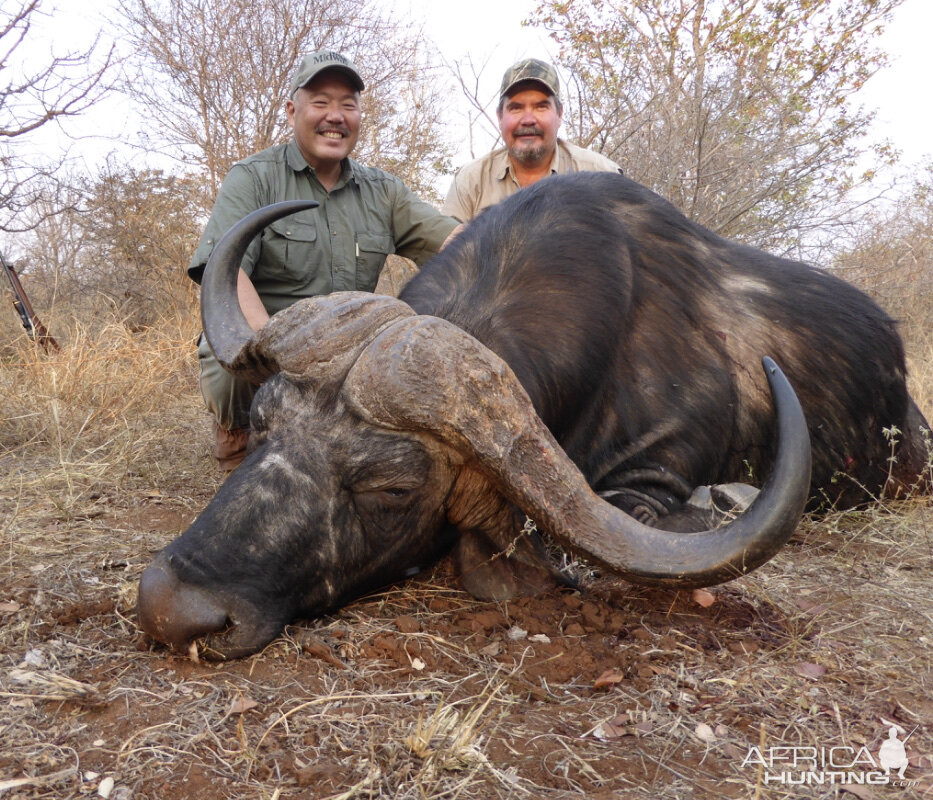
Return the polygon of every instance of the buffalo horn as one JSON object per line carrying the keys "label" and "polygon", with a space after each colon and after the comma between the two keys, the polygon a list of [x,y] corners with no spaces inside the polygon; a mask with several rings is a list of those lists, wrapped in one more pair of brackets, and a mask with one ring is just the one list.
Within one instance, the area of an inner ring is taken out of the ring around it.
{"label": "buffalo horn", "polygon": [[769,560],[791,536],[802,514],[810,484],[810,444],[805,419],[795,394],[776,364],[766,357],[763,362],[775,402],[780,440],[773,470],[755,501],[739,518],[721,527],[696,533],[674,533],[647,527],[596,495],[535,412],[532,403],[507,364],[478,341],[445,320],[423,316],[401,321],[375,338],[350,371],[344,383],[344,398],[363,418],[373,423],[401,430],[418,429],[432,433],[463,453],[473,453],[476,465],[506,497],[567,548],[580,552],[635,583],[688,587],[713,585],[749,572]]}
{"label": "buffalo horn", "polygon": [[259,332],[252,331],[240,307],[237,295],[237,280],[241,262],[252,239],[271,223],[285,216],[318,206],[315,201],[285,201],[258,209],[234,225],[216,245],[206,265],[202,285],[202,321],[205,335],[218,362],[229,371],[258,384],[279,370],[313,383],[340,379],[374,335],[399,318],[415,315],[410,307],[393,298],[361,292],[341,292],[305,299],[274,315]]}

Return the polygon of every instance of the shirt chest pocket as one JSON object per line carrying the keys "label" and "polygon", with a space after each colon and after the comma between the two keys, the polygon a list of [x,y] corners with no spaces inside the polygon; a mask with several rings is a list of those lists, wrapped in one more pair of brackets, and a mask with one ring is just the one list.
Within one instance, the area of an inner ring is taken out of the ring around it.
{"label": "shirt chest pocket", "polygon": [[263,249],[262,262],[269,267],[272,272],[280,270],[292,277],[310,278],[320,258],[315,258],[317,245],[317,230],[314,224],[291,218],[274,221],[263,233]]}
{"label": "shirt chest pocket", "polygon": [[394,252],[392,240],[388,233],[375,233],[363,232],[356,235],[356,290],[373,292],[388,254]]}

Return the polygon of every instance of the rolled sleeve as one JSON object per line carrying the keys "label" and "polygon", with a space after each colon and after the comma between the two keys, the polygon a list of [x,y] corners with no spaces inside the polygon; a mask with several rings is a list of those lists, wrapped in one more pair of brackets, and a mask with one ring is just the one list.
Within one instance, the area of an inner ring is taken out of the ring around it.
{"label": "rolled sleeve", "polygon": [[[248,168],[238,164],[233,166],[224,181],[217,196],[211,215],[195,252],[187,268],[187,273],[196,283],[201,284],[204,268],[216,244],[230,228],[244,217],[264,205],[262,198],[257,196],[256,184]],[[257,239],[250,244],[240,265],[247,274],[251,274],[260,252],[260,243]]]}
{"label": "rolled sleeve", "polygon": [[432,256],[436,254],[452,231],[458,226],[459,220],[441,213],[436,208],[421,200],[399,180],[394,186],[395,197],[393,203],[392,222],[396,253],[412,260],[420,266]]}
{"label": "rolled sleeve", "polygon": [[474,209],[475,204],[468,194],[465,180],[462,171],[458,171],[452,181],[442,208],[442,213],[455,218],[461,222],[467,222],[475,216]]}

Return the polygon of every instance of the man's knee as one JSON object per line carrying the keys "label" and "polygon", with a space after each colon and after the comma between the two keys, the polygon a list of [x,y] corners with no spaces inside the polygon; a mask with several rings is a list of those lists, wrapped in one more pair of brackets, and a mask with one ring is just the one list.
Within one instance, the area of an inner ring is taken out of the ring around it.
{"label": "man's knee", "polygon": [[228,472],[236,468],[245,456],[249,432],[249,411],[256,386],[237,378],[225,370],[216,360],[202,335],[198,350],[200,373],[200,388],[207,407],[213,417],[211,453],[223,471]]}
{"label": "man's knee", "polygon": [[250,406],[257,387],[247,381],[237,378],[224,369],[214,357],[202,334],[198,349],[200,373],[200,388],[207,407],[220,428],[229,431],[248,427]]}

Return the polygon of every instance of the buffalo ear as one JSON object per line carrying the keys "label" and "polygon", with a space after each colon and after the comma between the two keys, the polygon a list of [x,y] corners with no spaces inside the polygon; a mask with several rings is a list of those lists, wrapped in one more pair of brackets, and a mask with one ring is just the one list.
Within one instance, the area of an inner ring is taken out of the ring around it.
{"label": "buffalo ear", "polygon": [[513,547],[506,548],[494,542],[483,532],[477,529],[463,530],[453,553],[463,588],[478,600],[503,601],[519,596],[536,596],[566,582],[549,566],[536,533],[533,540],[523,535],[516,540]]}

